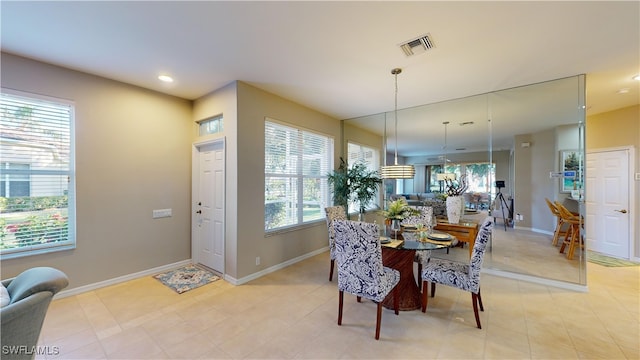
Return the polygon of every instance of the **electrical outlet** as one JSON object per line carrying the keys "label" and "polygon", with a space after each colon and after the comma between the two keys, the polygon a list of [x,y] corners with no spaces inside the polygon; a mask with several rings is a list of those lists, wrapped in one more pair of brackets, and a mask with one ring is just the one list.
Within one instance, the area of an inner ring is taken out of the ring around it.
{"label": "electrical outlet", "polygon": [[261,262],[260,257],[256,257],[256,266],[260,265]]}

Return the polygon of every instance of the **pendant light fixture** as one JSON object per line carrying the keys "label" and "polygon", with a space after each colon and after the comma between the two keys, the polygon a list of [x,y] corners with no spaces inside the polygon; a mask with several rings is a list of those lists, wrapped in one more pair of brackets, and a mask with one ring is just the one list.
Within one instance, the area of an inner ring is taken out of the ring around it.
{"label": "pendant light fixture", "polygon": [[410,179],[414,178],[415,173],[415,169],[413,165],[398,165],[397,138],[397,119],[398,121],[397,113],[398,109],[397,100],[398,90],[397,81],[397,77],[403,70],[399,68],[394,68],[391,72],[395,77],[395,95],[394,118],[395,130],[394,134],[395,138],[395,150],[394,165],[387,165],[381,167],[381,178],[386,179]]}
{"label": "pendant light fixture", "polygon": [[456,177],[455,173],[446,173],[446,166],[448,161],[447,158],[447,127],[450,122],[446,120],[443,124],[445,128],[444,134],[443,159],[442,173],[438,174],[437,175],[437,180],[440,181],[450,180],[454,180],[457,178]]}

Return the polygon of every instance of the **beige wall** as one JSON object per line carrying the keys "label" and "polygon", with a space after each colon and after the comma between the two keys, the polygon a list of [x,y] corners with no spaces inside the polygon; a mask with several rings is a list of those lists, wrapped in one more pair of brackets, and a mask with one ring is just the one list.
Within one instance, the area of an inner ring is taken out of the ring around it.
{"label": "beige wall", "polygon": [[[636,105],[592,116],[587,117],[586,124],[586,146],[587,152],[596,150],[612,148],[627,147],[632,146],[634,149],[635,166],[630,169],[631,174],[640,173],[640,106]],[[631,181],[634,187],[635,195],[635,199],[632,199],[634,210],[632,222],[636,224],[635,229],[635,243],[633,256],[640,257],[640,226],[636,225],[640,223],[640,181],[634,181],[632,177]]]}
{"label": "beige wall", "polygon": [[[227,208],[226,240],[227,254],[226,273],[237,281],[242,282],[262,271],[328,246],[327,241],[326,225],[324,219],[301,229],[266,236],[264,230],[264,122],[266,117],[326,134],[334,137],[336,163],[339,156],[341,143],[340,132],[340,121],[242,82],[235,83],[237,94],[237,109],[228,106],[228,99],[221,100],[222,95],[217,92],[196,101],[194,105],[195,121],[224,112],[227,145],[227,196],[226,200]],[[261,265],[256,265],[256,257],[260,257]],[[237,161],[231,157],[237,155]],[[230,117],[229,111],[234,113]],[[234,170],[234,163],[238,163]]]}
{"label": "beige wall", "polygon": [[[52,266],[60,269],[70,276],[69,289],[115,278],[188,259],[190,258],[190,150],[188,145],[194,131],[191,119],[191,102],[117,82],[3,53],[1,73],[2,87],[75,101],[76,161],[77,249],[6,260],[1,262],[2,278],[11,277],[28,268],[36,266]],[[173,217],[152,220],[152,209],[172,208]]]}
{"label": "beige wall", "polygon": [[[237,83],[233,82],[197,100],[193,103],[193,123],[218,115],[223,115],[223,132],[211,135],[200,137],[196,131],[192,140],[193,143],[207,141],[221,138],[225,138],[225,267],[225,273],[235,278],[237,274],[237,248],[236,243],[238,218],[237,191],[237,175],[238,171],[237,160],[238,156],[237,113]],[[192,199],[192,213],[196,213],[193,206],[197,199]]]}

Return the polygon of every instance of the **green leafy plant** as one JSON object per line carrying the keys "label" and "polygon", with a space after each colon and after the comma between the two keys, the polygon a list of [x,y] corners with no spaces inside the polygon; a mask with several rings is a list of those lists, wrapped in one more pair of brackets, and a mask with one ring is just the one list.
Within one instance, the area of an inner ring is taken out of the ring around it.
{"label": "green leafy plant", "polygon": [[358,201],[359,213],[364,213],[367,207],[374,199],[379,186],[383,181],[378,175],[377,171],[369,170],[364,162],[358,162],[349,167],[342,157],[340,159],[341,163],[339,168],[328,174],[328,179],[329,185],[333,187],[333,196],[334,204],[344,207],[347,214],[349,201]]}
{"label": "green leafy plant", "polygon": [[417,209],[411,208],[403,197],[399,199],[394,201],[389,202],[386,209],[381,211],[381,215],[390,220],[402,220],[409,216],[416,215],[420,213]]}

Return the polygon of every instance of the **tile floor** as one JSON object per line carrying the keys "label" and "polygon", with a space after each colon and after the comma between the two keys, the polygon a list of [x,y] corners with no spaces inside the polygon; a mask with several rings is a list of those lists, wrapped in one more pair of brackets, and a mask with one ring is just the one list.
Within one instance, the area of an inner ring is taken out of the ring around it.
{"label": "tile floor", "polygon": [[[365,300],[359,304],[352,295],[345,295],[343,326],[336,325],[338,294],[335,282],[328,282],[329,253],[323,253],[241,286],[233,286],[221,280],[180,295],[165,287],[150,276],[53,301],[43,328],[40,345],[59,350],[57,355],[43,355],[38,358],[59,359],[244,359],[488,359],[640,359],[640,267],[609,268],[588,263],[588,294],[482,274],[482,291],[485,310],[481,315],[482,330],[476,328],[469,293],[439,285],[436,297],[430,301],[426,314],[419,311],[402,312],[396,317],[391,310],[383,310],[381,337],[379,341],[374,340],[375,304]],[[467,255],[469,250],[457,248],[451,250],[451,256]]]}

